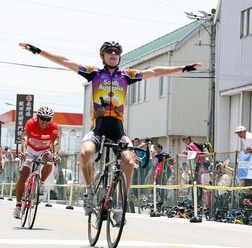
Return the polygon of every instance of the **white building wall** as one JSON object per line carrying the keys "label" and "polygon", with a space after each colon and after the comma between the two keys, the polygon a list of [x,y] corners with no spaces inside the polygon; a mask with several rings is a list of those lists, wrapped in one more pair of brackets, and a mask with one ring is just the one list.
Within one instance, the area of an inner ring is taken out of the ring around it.
{"label": "white building wall", "polygon": [[[207,130],[209,95],[209,76],[208,72],[209,64],[209,54],[210,50],[209,41],[209,34],[205,31],[201,29],[200,37],[198,33],[176,50],[166,53],[147,62],[150,68],[158,65],[175,66],[188,64],[199,61],[203,63],[202,73],[184,73],[178,74],[165,78],[166,88],[166,95],[159,98],[159,78],[151,79],[150,88],[150,100],[139,104],[130,104],[127,106],[128,110],[128,117],[126,123],[128,134],[132,139],[136,137],[143,139],[148,136],[154,138],[160,142],[166,139],[166,145],[163,144],[165,150],[175,153],[179,153],[185,148],[180,138],[185,135],[190,135],[201,142],[207,140]],[[142,69],[147,67],[140,64],[132,67]],[[199,42],[199,38],[204,45],[198,46]]]}
{"label": "white building wall", "polygon": [[241,12],[252,7],[252,0],[245,0],[241,1],[233,0],[220,0],[218,6],[216,19],[217,23],[217,33],[216,42],[217,46],[216,59],[216,108],[215,139],[215,151],[224,151],[229,150],[233,151],[242,149],[241,142],[234,133],[235,129],[238,125],[242,125],[246,126],[248,130],[252,131],[251,120],[251,102],[252,80],[252,37],[250,36],[241,38]]}
{"label": "white building wall", "polygon": [[[198,33],[185,43],[175,52],[174,52],[172,65],[176,66],[176,63],[189,64],[195,61],[199,61],[202,62],[203,66],[201,70],[202,73],[185,73],[171,77],[171,90],[172,88],[171,101],[172,105],[170,118],[171,122],[170,127],[170,135],[176,135],[207,136],[208,109],[209,99],[209,80],[208,75],[210,46],[209,45],[209,37],[208,33],[201,29],[200,34]],[[202,45],[198,46],[200,40]]]}

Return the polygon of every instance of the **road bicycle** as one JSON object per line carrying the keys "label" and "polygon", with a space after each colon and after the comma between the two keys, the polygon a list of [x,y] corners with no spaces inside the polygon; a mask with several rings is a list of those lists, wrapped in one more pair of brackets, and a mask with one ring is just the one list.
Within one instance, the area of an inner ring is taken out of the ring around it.
{"label": "road bicycle", "polygon": [[[125,174],[122,170],[120,165],[122,153],[127,150],[138,151],[142,151],[146,153],[146,158],[150,157],[149,149],[146,150],[139,148],[128,146],[128,143],[121,142],[118,144],[114,143],[102,136],[100,148],[97,157],[94,162],[97,163],[101,160],[100,169],[98,173],[94,173],[94,180],[93,185],[95,194],[93,203],[94,203],[92,212],[88,217],[88,236],[90,245],[94,247],[98,240],[101,230],[103,221],[107,221],[106,226],[106,234],[108,246],[110,248],[115,248],[119,243],[126,220],[125,219],[125,215],[127,207],[127,191]],[[119,224],[113,218],[118,206],[118,202],[120,202],[121,208],[121,220]],[[146,165],[150,159],[146,159]]]}
{"label": "road bicycle", "polygon": [[[26,161],[32,162],[32,170],[26,183],[21,203],[21,226],[24,227],[26,223],[27,219],[28,221],[28,229],[32,229],[33,226],[35,221],[38,207],[39,203],[40,190],[41,184],[40,177],[41,179],[41,170],[44,164],[52,165],[55,163],[53,162],[46,162],[36,159],[26,159]],[[21,171],[22,169],[22,165],[20,169]]]}

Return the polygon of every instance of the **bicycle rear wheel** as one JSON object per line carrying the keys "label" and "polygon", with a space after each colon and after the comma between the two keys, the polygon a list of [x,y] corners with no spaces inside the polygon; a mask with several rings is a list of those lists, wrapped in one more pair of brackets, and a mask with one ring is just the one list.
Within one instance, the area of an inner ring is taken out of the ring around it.
{"label": "bicycle rear wheel", "polygon": [[29,229],[32,229],[33,226],[35,221],[37,210],[39,202],[40,190],[40,180],[37,178],[35,178],[34,183],[34,187],[33,192],[30,193],[30,204],[28,210],[28,225]]}
{"label": "bicycle rear wheel", "polygon": [[93,211],[88,217],[88,236],[89,242],[91,246],[94,246],[98,240],[100,233],[102,225],[103,217],[103,203],[104,203],[102,179],[101,173],[99,173],[96,177],[94,181],[94,188],[95,192],[93,204]]}
{"label": "bicycle rear wheel", "polygon": [[[125,216],[127,205],[127,196],[126,181],[125,176],[123,172],[115,172],[118,173],[115,177],[115,181],[113,185],[113,188],[111,192],[109,206],[107,218],[107,229],[106,227],[107,233],[107,240],[109,248],[116,248],[120,240],[124,225],[125,225],[126,219],[125,221]],[[116,220],[115,217],[116,214],[121,216],[119,218],[120,221]],[[120,210],[117,209],[118,205],[118,201],[119,202],[121,206]]]}

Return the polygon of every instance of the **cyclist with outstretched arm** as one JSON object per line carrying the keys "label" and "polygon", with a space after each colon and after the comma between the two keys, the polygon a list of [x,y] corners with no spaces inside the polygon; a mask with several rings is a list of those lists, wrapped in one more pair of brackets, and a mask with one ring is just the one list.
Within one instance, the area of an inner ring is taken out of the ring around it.
{"label": "cyclist with outstretched arm", "polygon": [[[50,162],[54,161],[56,164],[60,163],[59,150],[59,135],[58,124],[52,120],[54,114],[51,108],[44,106],[38,109],[37,113],[37,117],[32,118],[27,121],[24,130],[22,137],[21,153],[20,157],[23,162],[18,181],[16,187],[16,206],[14,209],[13,216],[18,219],[20,218],[21,206],[21,199],[25,188],[25,184],[32,169],[32,162],[25,159],[27,158],[31,160],[37,158],[43,160],[41,161]],[[45,192],[44,182],[50,174],[52,170],[52,164],[45,164],[41,172],[41,186],[40,193],[42,196]]]}
{"label": "cyclist with outstretched arm", "polygon": [[[180,73],[187,71],[193,71],[199,68],[202,64],[196,63],[190,65],[169,67],[167,66],[158,66],[153,68],[141,70],[131,69],[119,69],[119,65],[122,52],[122,46],[117,42],[112,41],[110,42],[104,42],[101,47],[99,52],[105,68],[100,69],[94,66],[87,65],[74,62],[63,56],[54,54],[26,43],[18,44],[23,48],[41,56],[51,61],[70,69],[87,79],[92,85],[93,110],[91,130],[84,137],[81,144],[80,159],[80,168],[86,182],[88,197],[84,198],[84,208],[86,215],[93,211],[93,193],[91,173],[92,169],[91,159],[95,152],[99,146],[100,139],[102,135],[116,143],[120,140],[127,142],[132,145],[130,138],[126,134],[123,127],[124,115],[124,107],[127,91],[127,87],[135,82],[150,78],[168,76],[173,74]],[[131,151],[124,151],[122,158],[122,168],[126,177],[128,191],[132,181],[134,167],[134,153]],[[113,218],[121,220],[120,213]]]}

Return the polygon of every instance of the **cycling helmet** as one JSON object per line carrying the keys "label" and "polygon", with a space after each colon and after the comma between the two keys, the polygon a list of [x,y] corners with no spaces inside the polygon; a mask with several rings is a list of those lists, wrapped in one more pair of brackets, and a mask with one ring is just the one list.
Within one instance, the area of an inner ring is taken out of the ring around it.
{"label": "cycling helmet", "polygon": [[110,42],[104,42],[101,47],[100,50],[100,57],[103,58],[103,55],[106,49],[111,48],[116,48],[122,53],[123,50],[121,45],[117,42],[113,41],[108,41]]}
{"label": "cycling helmet", "polygon": [[38,117],[39,116],[43,116],[46,117],[53,118],[53,116],[54,114],[52,109],[46,106],[42,106],[44,107],[40,107],[37,112]]}

